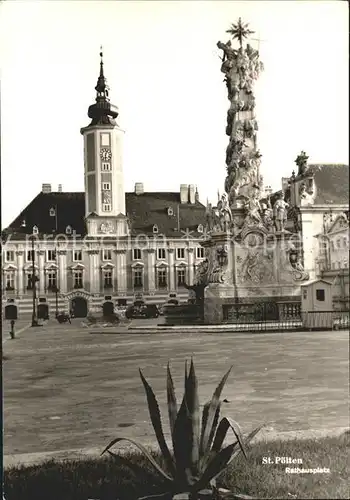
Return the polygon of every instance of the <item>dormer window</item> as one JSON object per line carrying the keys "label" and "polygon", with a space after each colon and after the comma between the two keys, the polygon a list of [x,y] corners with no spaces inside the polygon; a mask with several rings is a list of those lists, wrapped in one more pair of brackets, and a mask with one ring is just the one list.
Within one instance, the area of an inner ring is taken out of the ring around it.
{"label": "dormer window", "polygon": [[21,224],[21,228],[22,226],[23,228],[26,227],[26,222],[24,219]]}
{"label": "dormer window", "polygon": [[37,226],[35,226],[37,225],[33,226],[32,233],[33,235],[37,235],[39,231]]}
{"label": "dormer window", "polygon": [[174,212],[173,213],[173,209],[172,207],[168,207],[167,212],[168,216],[173,216]]}
{"label": "dormer window", "polygon": [[65,231],[67,235],[71,235],[72,233],[72,227],[69,225],[67,226]]}
{"label": "dormer window", "polygon": [[50,208],[49,213],[50,217],[54,217],[56,216],[56,212],[55,208],[51,207],[53,208]]}
{"label": "dormer window", "polygon": [[202,224],[199,224],[197,230],[199,233],[203,233],[204,229]]}
{"label": "dormer window", "polygon": [[153,225],[153,233],[158,233],[158,227],[155,223],[155,225]]}

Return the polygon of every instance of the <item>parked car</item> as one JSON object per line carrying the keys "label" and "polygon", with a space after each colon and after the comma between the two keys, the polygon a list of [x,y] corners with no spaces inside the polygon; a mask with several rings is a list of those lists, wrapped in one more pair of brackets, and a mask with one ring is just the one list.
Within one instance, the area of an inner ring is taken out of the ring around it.
{"label": "parked car", "polygon": [[133,318],[157,318],[160,314],[159,310],[156,304],[132,304],[134,305],[128,307],[125,313],[126,318],[130,319]]}

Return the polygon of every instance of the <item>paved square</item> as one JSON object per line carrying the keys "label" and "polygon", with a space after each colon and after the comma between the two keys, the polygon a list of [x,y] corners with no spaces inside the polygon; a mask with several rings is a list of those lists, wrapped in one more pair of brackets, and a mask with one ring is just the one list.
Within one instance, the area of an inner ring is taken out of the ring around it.
{"label": "paved square", "polygon": [[4,405],[4,454],[47,452],[59,450],[90,447],[102,447],[118,435],[136,438],[145,444],[153,442],[153,430],[149,423],[145,394],[137,371],[140,366],[155,391],[165,417],[165,427],[168,431],[165,384],[166,364],[170,358],[178,398],[182,397],[184,361],[193,355],[199,381],[200,402],[204,404],[208,400],[222,375],[232,363],[233,369],[222,397],[228,400],[222,411],[240,423],[244,431],[248,431],[258,424],[266,421],[276,431],[337,428],[348,426],[348,331],[326,332],[255,334],[188,332],[181,334],[91,334],[76,322],[71,325],[61,325],[25,330],[17,339],[7,341],[3,347],[6,359],[3,363]]}

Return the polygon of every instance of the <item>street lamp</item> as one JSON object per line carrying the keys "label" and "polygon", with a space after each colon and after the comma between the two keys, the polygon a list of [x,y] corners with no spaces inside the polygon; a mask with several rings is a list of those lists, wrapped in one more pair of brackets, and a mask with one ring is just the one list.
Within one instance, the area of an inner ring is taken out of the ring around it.
{"label": "street lamp", "polygon": [[34,245],[35,239],[34,235],[31,236],[32,248],[32,290],[33,294],[32,299],[32,320],[31,327],[38,326],[37,312],[36,307],[36,283],[38,279],[35,273],[35,247]]}

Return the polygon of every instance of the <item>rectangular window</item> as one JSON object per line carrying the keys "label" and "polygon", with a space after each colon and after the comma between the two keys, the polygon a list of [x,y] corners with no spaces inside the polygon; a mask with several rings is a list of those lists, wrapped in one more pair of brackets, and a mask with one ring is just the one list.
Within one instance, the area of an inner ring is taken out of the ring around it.
{"label": "rectangular window", "polygon": [[102,171],[111,171],[111,164],[107,162],[102,162],[102,163],[101,167]]}
{"label": "rectangular window", "polygon": [[26,260],[32,262],[33,258],[33,254],[35,258],[35,251],[31,250],[28,250],[26,253]]}
{"label": "rectangular window", "polygon": [[347,238],[345,237],[343,237],[343,245],[345,249],[348,245]]}
{"label": "rectangular window", "polygon": [[106,261],[111,261],[112,259],[112,250],[110,249],[103,249],[103,260]]}
{"label": "rectangular window", "polygon": [[54,250],[47,250],[47,261],[55,261],[56,259],[56,251]]}
{"label": "rectangular window", "polygon": [[183,248],[177,248],[177,259],[184,259],[185,257],[185,249]]}
{"label": "rectangular window", "polygon": [[73,272],[73,276],[74,288],[83,288],[83,271],[79,270],[77,270]]}
{"label": "rectangular window", "polygon": [[158,259],[165,259],[166,257],[166,253],[164,248],[158,248]]}
{"label": "rectangular window", "polygon": [[341,241],[339,237],[336,242],[336,244],[337,248],[341,248]]}
{"label": "rectangular window", "polygon": [[163,288],[167,287],[167,270],[164,268],[160,268],[158,269],[157,278],[158,286],[159,288]]}
{"label": "rectangular window", "polygon": [[186,281],[186,272],[185,268],[181,268],[177,270],[177,282],[178,286],[184,286]]}
{"label": "rectangular window", "polygon": [[57,284],[57,273],[54,271],[49,271],[48,274],[48,288],[49,290],[53,290],[56,288]]}
{"label": "rectangular window", "polygon": [[74,250],[73,253],[73,261],[82,261],[82,251],[80,250]]}
{"label": "rectangular window", "polygon": [[325,301],[325,290],[323,289],[316,289],[316,300],[319,301]]}
{"label": "rectangular window", "polygon": [[14,251],[6,251],[6,262],[14,262]]}
{"label": "rectangular window", "polygon": [[197,258],[204,258],[204,248],[202,247],[197,247]]}
{"label": "rectangular window", "polygon": [[102,210],[106,212],[110,212],[111,210],[111,204],[107,204],[106,203],[102,204]]}
{"label": "rectangular window", "polygon": [[112,271],[110,270],[106,271],[104,271],[104,288],[111,288],[112,286]]}
{"label": "rectangular window", "polygon": [[13,271],[6,273],[6,290],[14,290],[15,284],[15,275]]}
{"label": "rectangular window", "polygon": [[102,133],[101,132],[100,137],[101,146],[110,146],[110,134],[108,133]]}
{"label": "rectangular window", "polygon": [[331,244],[331,250],[334,251],[335,249],[334,239],[333,241],[332,239]]}
{"label": "rectangular window", "polygon": [[142,258],[141,255],[141,249],[135,248],[133,251],[133,259],[136,260],[140,260]]}
{"label": "rectangular window", "polygon": [[143,287],[143,269],[137,268],[135,269],[134,270],[134,277],[133,281],[134,285],[134,288],[139,288]]}
{"label": "rectangular window", "polygon": [[111,188],[110,182],[103,182],[102,184],[102,188],[105,192],[105,190],[109,191]]}

